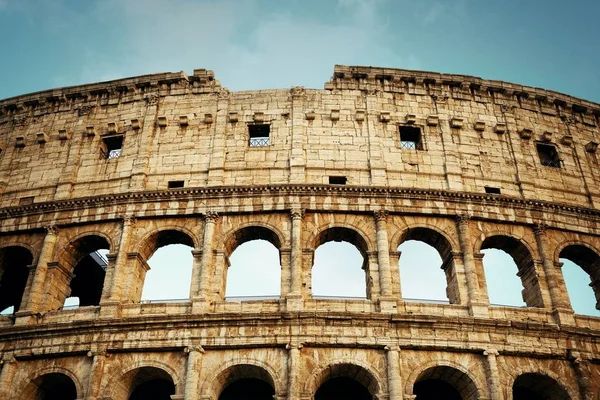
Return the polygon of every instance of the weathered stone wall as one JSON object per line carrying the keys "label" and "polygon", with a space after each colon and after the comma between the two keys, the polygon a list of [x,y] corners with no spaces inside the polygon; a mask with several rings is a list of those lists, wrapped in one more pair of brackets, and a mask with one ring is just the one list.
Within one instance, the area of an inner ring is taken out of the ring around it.
{"label": "weathered stone wall", "polygon": [[[139,384],[149,379],[168,379],[175,385],[173,399],[217,399],[224,387],[242,378],[257,378],[271,385],[278,399],[311,399],[323,382],[338,376],[356,379],[375,399],[411,399],[416,382],[437,378],[455,387],[465,399],[511,399],[513,385],[533,385],[551,398],[596,398],[600,390],[600,319],[573,314],[558,258],[574,258],[591,277],[593,289],[600,300],[600,218],[596,152],[599,105],[556,93],[470,77],[397,70],[339,66],[324,90],[291,89],[232,93],[222,88],[209,71],[154,75],[26,95],[0,102],[0,182],[0,280],[13,268],[28,269],[14,316],[0,316],[0,398],[33,399],[49,373],[69,378],[80,399],[126,399]],[[268,240],[279,250],[281,263],[281,297],[256,301],[227,301],[224,297],[229,256],[238,245],[256,238]],[[367,299],[313,299],[311,281],[314,250],[331,239],[354,243],[364,258]],[[409,239],[430,243],[441,254],[449,304],[410,302],[402,298],[398,246]],[[176,242],[193,248],[193,263],[189,302],[140,303],[148,260],[157,248]],[[502,248],[516,260],[527,308],[489,306],[481,249]],[[81,256],[104,246],[109,250],[108,263],[98,304],[74,309],[62,309]],[[249,146],[248,124],[270,124],[269,146]],[[420,150],[401,148],[399,126],[421,128]],[[542,165],[535,146],[539,143],[554,145],[562,162],[554,167]],[[109,160],[102,152],[104,138],[123,136],[122,154]],[[16,248],[30,255],[31,265],[13,265]],[[330,176],[347,177],[346,185],[328,185]],[[185,187],[168,189],[169,181],[183,181]],[[501,189],[501,194],[485,194],[485,186]]]}

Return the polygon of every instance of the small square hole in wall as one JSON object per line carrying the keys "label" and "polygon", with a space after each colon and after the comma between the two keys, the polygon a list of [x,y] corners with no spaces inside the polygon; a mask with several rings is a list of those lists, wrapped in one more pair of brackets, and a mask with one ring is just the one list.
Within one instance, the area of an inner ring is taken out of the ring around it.
{"label": "small square hole in wall", "polygon": [[492,187],[485,186],[485,192],[489,194],[501,194],[501,192],[500,188]]}
{"label": "small square hole in wall", "polygon": [[347,178],[344,176],[329,176],[329,184],[344,185],[347,183]]}
{"label": "small square hole in wall", "polygon": [[556,168],[561,168],[560,159],[558,153],[554,145],[538,143],[536,145],[540,162],[544,166]]}
{"label": "small square hole in wall", "polygon": [[105,159],[111,159],[120,157],[122,149],[123,143],[123,136],[121,135],[116,136],[106,137],[102,139],[102,146],[101,150],[103,155]]}
{"label": "small square hole in wall", "polygon": [[270,124],[252,124],[248,125],[249,135],[249,146],[252,147],[270,146]]}
{"label": "small square hole in wall", "polygon": [[23,197],[19,199],[19,205],[26,205],[33,204],[34,200],[34,196],[26,196],[28,197]]}
{"label": "small square hole in wall", "polygon": [[176,188],[183,188],[184,186],[184,181],[169,181],[168,183],[168,187],[169,189]]}
{"label": "small square hole in wall", "polygon": [[421,130],[419,127],[411,126],[400,126],[399,131],[401,146],[402,149],[417,150],[422,150],[423,148],[421,134]]}

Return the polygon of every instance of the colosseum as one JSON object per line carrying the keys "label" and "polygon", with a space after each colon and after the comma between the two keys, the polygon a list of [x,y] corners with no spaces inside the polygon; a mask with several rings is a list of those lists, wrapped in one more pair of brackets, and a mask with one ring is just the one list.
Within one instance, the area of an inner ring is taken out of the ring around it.
{"label": "colosseum", "polygon": [[[323,89],[285,89],[232,92],[221,86],[211,71],[163,73],[32,93],[0,101],[0,309],[9,310],[0,316],[0,399],[86,399],[93,400],[158,399],[212,400],[249,399],[390,399],[583,399],[600,399],[600,318],[574,313],[559,259],[569,259],[586,272],[600,308],[600,169],[597,151],[600,135],[600,105],[552,91],[467,76],[382,68],[338,66]],[[275,298],[225,298],[229,257],[238,246],[260,238],[277,248],[281,268],[280,295]],[[362,256],[366,298],[325,298],[313,296],[311,275],[316,248],[333,240],[353,244]],[[191,283],[186,301],[140,301],[150,258],[158,248],[179,243],[192,248]],[[402,294],[399,244],[412,240],[427,243],[439,252],[447,302],[408,301]],[[500,249],[514,258],[522,287],[523,308],[490,304],[482,250]],[[65,307],[66,298],[79,298],[78,307]],[[97,254],[100,249],[109,250],[105,259]]]}

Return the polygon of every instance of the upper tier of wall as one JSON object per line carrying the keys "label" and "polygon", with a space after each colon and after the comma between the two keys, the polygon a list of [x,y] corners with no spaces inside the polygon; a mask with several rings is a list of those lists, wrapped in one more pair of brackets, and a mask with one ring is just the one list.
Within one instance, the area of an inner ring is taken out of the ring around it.
{"label": "upper tier of wall", "polygon": [[[328,184],[330,176],[346,176],[348,185],[485,193],[487,188],[500,188],[502,195],[596,208],[600,205],[600,171],[596,151],[599,139],[600,105],[550,91],[472,77],[380,68],[336,66],[334,75],[323,91],[300,88],[238,92],[231,92],[221,87],[211,71],[196,70],[192,76],[182,73],[166,73],[34,93],[0,101],[0,207],[101,195],[167,189],[169,181],[183,181],[185,187],[203,187],[288,184]],[[398,126],[419,126],[422,137],[420,150],[402,149]],[[248,124],[270,124],[269,146],[249,146]],[[121,156],[108,160],[103,153],[104,138],[120,134],[124,136]],[[560,167],[542,166],[537,148],[538,143],[553,145],[560,159]]]}

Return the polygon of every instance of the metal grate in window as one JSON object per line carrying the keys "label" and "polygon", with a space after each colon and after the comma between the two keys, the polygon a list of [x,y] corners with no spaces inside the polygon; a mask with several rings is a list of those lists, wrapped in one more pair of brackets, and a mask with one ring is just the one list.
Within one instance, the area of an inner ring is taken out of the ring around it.
{"label": "metal grate in window", "polygon": [[268,137],[258,137],[254,138],[250,138],[249,142],[249,146],[252,147],[256,147],[269,146],[270,144],[270,138]]}
{"label": "metal grate in window", "polygon": [[412,141],[401,141],[401,148],[404,149],[416,150],[417,149],[417,145],[416,142]]}
{"label": "metal grate in window", "polygon": [[122,149],[113,149],[115,150],[111,150],[108,152],[107,159],[112,159],[120,157]]}

